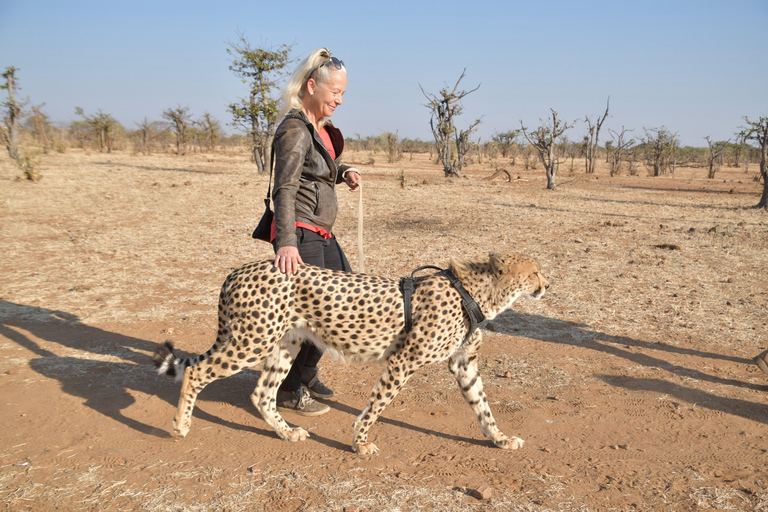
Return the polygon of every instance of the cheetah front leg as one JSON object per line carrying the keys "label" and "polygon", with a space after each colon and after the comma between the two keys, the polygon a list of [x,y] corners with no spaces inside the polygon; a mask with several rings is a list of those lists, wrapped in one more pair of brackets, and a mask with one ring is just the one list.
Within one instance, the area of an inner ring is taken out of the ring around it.
{"label": "cheetah front leg", "polygon": [[266,358],[263,371],[260,376],[255,389],[251,396],[251,400],[263,418],[276,432],[281,439],[293,442],[305,440],[309,437],[308,431],[300,427],[292,428],[287,424],[276,409],[276,400],[279,387],[289,372],[292,363],[298,353],[301,341],[291,340],[284,343],[276,344]]}
{"label": "cheetah front leg", "polygon": [[480,331],[477,331],[469,342],[469,345],[461,348],[449,359],[449,369],[456,378],[465,400],[470,406],[480,422],[481,429],[485,436],[492,440],[495,445],[503,449],[520,449],[525,441],[516,437],[506,437],[498,428],[489,406],[477,368],[477,360],[476,351],[481,339]]}
{"label": "cheetah front leg", "polygon": [[406,363],[405,357],[400,354],[396,354],[390,358],[387,367],[373,389],[367,406],[358,417],[354,424],[353,451],[361,455],[378,453],[379,449],[376,445],[367,441],[369,430],[384,410],[397,395],[411,375],[418,368],[411,363]]}

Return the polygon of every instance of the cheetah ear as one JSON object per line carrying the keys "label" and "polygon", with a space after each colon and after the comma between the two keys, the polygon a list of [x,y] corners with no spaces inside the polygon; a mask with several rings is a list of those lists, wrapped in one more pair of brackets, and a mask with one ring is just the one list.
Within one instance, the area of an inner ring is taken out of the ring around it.
{"label": "cheetah ear", "polygon": [[491,253],[493,254],[489,254],[489,261],[492,271],[495,275],[500,277],[503,276],[509,272],[509,266],[505,260],[504,260],[502,255]]}

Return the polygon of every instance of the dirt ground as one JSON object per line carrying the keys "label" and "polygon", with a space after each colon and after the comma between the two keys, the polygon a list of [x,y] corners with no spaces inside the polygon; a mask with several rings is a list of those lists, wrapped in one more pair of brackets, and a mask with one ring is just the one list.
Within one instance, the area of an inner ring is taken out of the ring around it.
{"label": "dirt ground", "polygon": [[[346,157],[364,172],[366,272],[399,279],[420,265],[446,265],[449,259],[509,249],[537,258],[552,286],[541,301],[519,300],[511,311],[484,325],[480,368],[491,406],[501,430],[527,440],[523,450],[498,450],[484,437],[444,363],[416,374],[371,432],[381,454],[361,457],[351,452],[352,426],[382,368],[322,359],[322,378],[337,394],[328,414],[313,419],[286,414],[287,422],[309,429],[311,439],[294,444],[279,440],[249,402],[257,374],[250,370],[207,386],[198,400],[190,434],[179,442],[170,436],[180,385],[155,373],[149,358],[157,343],[170,338],[184,354],[205,352],[215,340],[217,291],[229,271],[249,261],[271,258],[271,246],[248,238],[262,208],[267,179],[256,175],[245,154],[142,155],[68,152],[40,156],[41,183],[25,182],[4,153],[0,158],[0,498],[6,510],[285,511],[339,511],[768,510],[768,378],[750,359],[768,347],[768,214],[748,208],[757,203],[762,185],[753,180],[755,169],[724,169],[711,181],[703,169],[679,168],[673,177],[610,177],[603,166],[592,176],[562,168],[557,191],[546,191],[543,169],[527,170],[503,160],[471,164],[464,178],[447,180],[425,154],[387,164],[385,154],[351,153]],[[357,269],[357,195],[339,190],[338,238]],[[511,170],[512,180],[483,180],[499,166]],[[478,488],[490,488],[490,496],[472,496]]]}

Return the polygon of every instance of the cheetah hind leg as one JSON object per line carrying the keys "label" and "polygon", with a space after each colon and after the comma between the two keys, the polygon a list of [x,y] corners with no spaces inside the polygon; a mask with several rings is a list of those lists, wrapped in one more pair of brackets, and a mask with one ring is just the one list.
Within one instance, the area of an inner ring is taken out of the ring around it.
{"label": "cheetah hind leg", "polygon": [[507,437],[498,428],[487,401],[483,388],[481,379],[478,373],[476,360],[474,356],[467,357],[467,353],[458,353],[451,357],[449,363],[450,371],[456,378],[465,400],[470,406],[480,422],[481,429],[485,436],[492,440],[495,446],[504,449],[516,450],[523,447],[525,440],[515,437]]}
{"label": "cheetah hind leg", "polygon": [[280,438],[292,442],[303,441],[309,437],[309,433],[304,429],[299,427],[293,428],[288,425],[276,409],[276,403],[278,388],[285,378],[301,346],[301,341],[296,339],[289,333],[270,351],[264,363],[264,368],[260,376],[255,389],[251,396],[251,400],[263,418],[275,431]]}
{"label": "cheetah hind leg", "polygon": [[185,369],[184,377],[177,410],[173,424],[173,434],[177,439],[184,438],[188,433],[190,428],[192,415],[194,408],[196,399],[199,394],[207,385],[216,380],[238,373],[239,370],[226,370],[215,365],[216,377],[211,377],[211,372],[205,371],[212,366],[212,357],[200,362],[196,365]]}
{"label": "cheetah hind leg", "polygon": [[173,422],[173,436],[178,439],[184,438],[190,430],[192,413],[198,392],[192,392],[193,388],[192,379],[191,375],[194,369],[193,367],[187,367],[185,371],[184,377],[179,399],[178,407]]}

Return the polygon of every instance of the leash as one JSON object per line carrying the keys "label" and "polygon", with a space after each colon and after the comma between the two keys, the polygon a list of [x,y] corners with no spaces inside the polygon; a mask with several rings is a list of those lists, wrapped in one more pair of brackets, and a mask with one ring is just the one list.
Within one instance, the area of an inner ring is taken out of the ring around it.
{"label": "leash", "polygon": [[363,205],[362,190],[362,186],[358,181],[358,194],[359,198],[358,207],[358,269],[359,273],[365,273],[365,269],[363,249]]}

